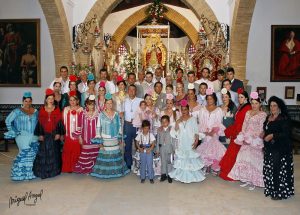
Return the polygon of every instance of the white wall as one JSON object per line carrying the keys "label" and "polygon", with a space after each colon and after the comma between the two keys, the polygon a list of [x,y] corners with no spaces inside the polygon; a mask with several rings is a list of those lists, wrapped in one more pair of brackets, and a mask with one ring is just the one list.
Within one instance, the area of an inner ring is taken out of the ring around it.
{"label": "white wall", "polygon": [[[295,86],[295,94],[300,93],[300,82],[270,82],[271,47],[271,25],[282,24],[299,24],[299,20],[300,0],[257,0],[252,20],[249,36],[247,55],[246,78],[249,79],[249,85],[252,85],[252,89],[256,89],[257,86],[261,87],[266,86],[267,88],[267,97],[274,95],[284,98],[285,86]],[[285,100],[288,105],[296,105],[296,99],[291,100]],[[300,34],[296,37],[300,40]]]}
{"label": "white wall", "polygon": [[43,103],[44,93],[44,89],[49,86],[51,80],[53,80],[55,76],[55,65],[53,49],[49,31],[47,23],[40,5],[37,0],[0,0],[0,19],[12,19],[39,18],[40,20],[41,55],[41,88],[14,88],[0,88],[0,104],[21,104],[22,96],[24,91],[32,91],[34,103]]}

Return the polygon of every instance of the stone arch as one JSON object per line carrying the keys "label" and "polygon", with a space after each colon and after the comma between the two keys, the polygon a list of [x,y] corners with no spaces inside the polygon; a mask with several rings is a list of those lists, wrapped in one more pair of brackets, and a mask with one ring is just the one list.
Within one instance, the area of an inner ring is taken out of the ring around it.
{"label": "stone arch", "polygon": [[42,9],[46,19],[50,33],[54,52],[55,63],[56,69],[56,74],[59,74],[59,68],[64,65],[68,65],[72,59],[72,52],[71,39],[67,20],[63,5],[61,0],[55,0],[51,1],[47,0],[39,0]]}
{"label": "stone arch", "polygon": [[[113,37],[115,38],[117,44],[117,48],[119,46],[128,34],[133,28],[135,28],[137,23],[140,23],[148,18],[148,16],[146,13],[147,7],[144,7],[134,13],[130,16],[119,26],[115,32]],[[176,11],[171,8],[167,7],[168,11],[164,14],[166,19],[171,21],[175,24],[182,30],[184,31],[191,41],[195,44],[198,36],[197,31],[191,23],[186,18]]]}
{"label": "stone arch", "polygon": [[230,42],[230,60],[231,66],[235,67],[236,73],[236,77],[240,79],[245,80],[246,76],[246,68],[247,52],[249,32],[253,14],[256,2],[256,0],[249,1],[245,0],[236,0],[235,4],[233,17],[232,22]]}

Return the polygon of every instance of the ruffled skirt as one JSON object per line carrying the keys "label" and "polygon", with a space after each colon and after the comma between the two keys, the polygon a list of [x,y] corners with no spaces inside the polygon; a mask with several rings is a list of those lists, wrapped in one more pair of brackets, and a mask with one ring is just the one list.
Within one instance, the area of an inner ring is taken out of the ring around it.
{"label": "ruffled skirt", "polygon": [[249,182],[256,186],[260,187],[264,187],[263,174],[263,154],[262,149],[256,148],[254,148],[248,145],[243,145],[240,150],[237,157],[236,162],[228,175],[231,179],[238,180],[242,182]]}
{"label": "ruffled skirt", "polygon": [[13,163],[11,170],[11,179],[15,181],[29,180],[32,179],[36,178],[32,170],[34,161],[38,150],[38,146],[39,146],[38,142],[34,142],[30,144],[30,148],[19,149],[21,150],[14,160]]}
{"label": "ruffled skirt", "polygon": [[83,145],[81,151],[81,153],[77,162],[75,165],[74,170],[75,173],[88,174],[92,172],[92,169],[96,162],[97,157],[99,152],[99,146],[94,144],[90,144],[92,145]]}
{"label": "ruffled skirt", "polygon": [[130,172],[125,163],[120,149],[119,148],[117,139],[104,139],[104,150],[101,149],[96,160],[96,164],[94,166],[92,170],[91,175],[92,176],[104,179],[118,178],[124,176]]}
{"label": "ruffled skirt", "polygon": [[174,170],[169,173],[169,176],[174,179],[181,182],[185,183],[200,182],[204,180],[205,178],[204,174],[201,169],[205,166],[204,165],[198,153],[192,150],[177,149],[175,155],[176,157],[174,163]]}
{"label": "ruffled skirt", "polygon": [[78,139],[71,139],[70,137],[66,137],[65,142],[63,147],[62,158],[62,172],[68,172],[66,173],[72,172],[79,158],[81,151],[81,147]]}

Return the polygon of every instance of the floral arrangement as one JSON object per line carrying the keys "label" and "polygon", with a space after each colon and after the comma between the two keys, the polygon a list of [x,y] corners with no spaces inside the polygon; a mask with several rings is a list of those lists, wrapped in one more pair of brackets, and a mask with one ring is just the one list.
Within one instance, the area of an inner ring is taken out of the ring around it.
{"label": "floral arrangement", "polygon": [[84,70],[88,73],[93,73],[94,71],[94,65],[92,63],[88,65],[84,64],[83,65],[79,63],[80,64],[74,64],[76,63],[72,62],[69,67],[70,67],[70,71],[72,71],[69,73],[77,76],[79,76],[79,72],[83,70]]}
{"label": "floral arrangement", "polygon": [[182,70],[186,70],[187,69],[185,59],[182,55],[176,53],[172,53],[170,59],[169,63],[170,71],[172,71],[174,74],[176,69],[181,68]]}
{"label": "floral arrangement", "polygon": [[148,13],[149,17],[151,17],[154,22],[158,21],[163,19],[163,15],[166,11],[167,13],[167,8],[162,4],[160,0],[154,0],[154,2],[149,6],[147,10],[147,15]]}
{"label": "floral arrangement", "polygon": [[126,77],[128,73],[137,71],[136,70],[136,53],[128,53],[123,56],[123,59],[121,63],[119,71],[118,71],[120,75],[124,78]]}

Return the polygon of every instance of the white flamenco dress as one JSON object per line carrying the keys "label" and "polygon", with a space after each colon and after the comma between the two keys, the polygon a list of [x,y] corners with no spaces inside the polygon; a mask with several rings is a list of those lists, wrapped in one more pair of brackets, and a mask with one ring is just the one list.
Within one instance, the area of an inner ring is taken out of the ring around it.
{"label": "white flamenco dress", "polygon": [[199,182],[203,181],[205,178],[204,174],[201,169],[205,166],[201,159],[199,154],[192,148],[195,139],[195,135],[198,134],[198,128],[196,120],[193,116],[186,121],[179,123],[179,128],[176,132],[174,126],[171,130],[171,136],[178,139],[178,146],[175,151],[174,170],[168,174],[170,177],[176,180],[184,183]]}

